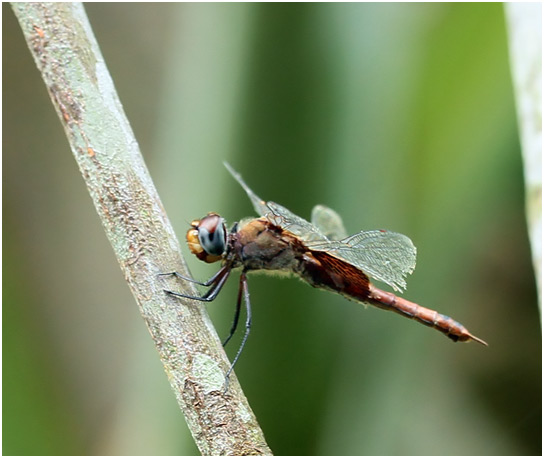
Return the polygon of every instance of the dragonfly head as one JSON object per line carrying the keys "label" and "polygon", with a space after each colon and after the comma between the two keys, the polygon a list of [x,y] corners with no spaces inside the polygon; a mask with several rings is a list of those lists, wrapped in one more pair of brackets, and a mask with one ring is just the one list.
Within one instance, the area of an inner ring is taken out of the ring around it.
{"label": "dragonfly head", "polygon": [[186,238],[190,251],[201,260],[208,263],[212,263],[221,260],[223,255],[226,250],[227,242],[227,232],[224,219],[215,213],[209,213],[208,215],[199,220],[195,220],[191,222],[191,227],[186,234]]}

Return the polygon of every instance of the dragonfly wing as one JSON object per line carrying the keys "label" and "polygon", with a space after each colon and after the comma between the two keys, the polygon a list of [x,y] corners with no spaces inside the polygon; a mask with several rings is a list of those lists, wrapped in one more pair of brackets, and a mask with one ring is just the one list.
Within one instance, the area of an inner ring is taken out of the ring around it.
{"label": "dragonfly wing", "polygon": [[411,240],[402,234],[386,231],[366,231],[347,237],[341,218],[336,212],[327,207],[319,205],[313,208],[311,223],[296,215],[284,207],[273,202],[267,202],[259,198],[247,185],[240,176],[228,163],[224,162],[225,167],[244,189],[250,199],[257,214],[266,217],[271,223],[289,231],[300,238],[310,249],[326,252],[357,267],[370,276],[378,280],[388,284],[396,290],[401,290],[406,287],[405,277],[414,270],[416,260],[416,249]]}
{"label": "dragonfly wing", "polygon": [[258,197],[248,186],[237,172],[226,162],[224,162],[225,167],[244,189],[250,199],[257,214],[266,217],[271,223],[281,227],[291,232],[295,235],[301,238],[303,242],[312,241],[328,241],[327,237],[323,235],[319,229],[307,221],[291,212],[284,207],[273,202],[267,202]]}
{"label": "dragonfly wing", "polygon": [[342,219],[335,211],[328,207],[321,205],[317,205],[313,208],[312,213],[311,222],[330,240],[340,240],[346,238],[348,235],[344,227]]}
{"label": "dragonfly wing", "polygon": [[293,213],[284,207],[273,202],[267,202],[267,206],[270,212],[265,215],[270,222],[292,233],[300,238],[304,242],[328,242],[328,238],[322,233],[318,227]]}
{"label": "dragonfly wing", "polygon": [[401,291],[406,288],[405,276],[413,272],[416,262],[416,249],[411,240],[402,234],[386,231],[378,230],[374,231],[364,231],[338,241],[308,245],[313,250],[324,251],[345,261],[359,268],[366,274],[389,285],[396,290]]}
{"label": "dragonfly wing", "polygon": [[245,191],[250,199],[257,214],[264,216],[270,212],[266,202],[257,196],[248,186],[243,180],[240,174],[235,171],[227,162],[224,162],[224,165],[234,178],[235,178]]}

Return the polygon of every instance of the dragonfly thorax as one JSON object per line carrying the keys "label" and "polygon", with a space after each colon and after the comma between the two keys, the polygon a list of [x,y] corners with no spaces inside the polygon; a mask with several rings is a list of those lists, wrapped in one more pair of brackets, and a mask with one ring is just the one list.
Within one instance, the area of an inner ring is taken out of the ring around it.
{"label": "dragonfly thorax", "polygon": [[222,259],[227,247],[227,232],[224,219],[215,213],[209,213],[208,215],[199,220],[195,220],[191,222],[191,229],[188,230],[186,237],[190,251],[201,260],[210,263],[216,262]]}

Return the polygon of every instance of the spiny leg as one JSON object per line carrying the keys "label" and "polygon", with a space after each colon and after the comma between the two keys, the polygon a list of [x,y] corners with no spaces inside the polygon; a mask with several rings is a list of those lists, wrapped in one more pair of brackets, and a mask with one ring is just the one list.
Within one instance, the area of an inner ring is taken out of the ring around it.
{"label": "spiny leg", "polygon": [[241,274],[240,277],[239,291],[237,305],[237,309],[239,309],[243,290],[244,299],[246,307],[246,317],[245,332],[241,344],[235,357],[230,367],[225,376],[225,393],[228,389],[229,383],[229,378],[232,371],[242,352],[250,332],[252,315],[251,312],[251,307],[248,287],[247,282],[247,277],[245,269]]}
{"label": "spiny leg", "polygon": [[187,277],[175,271],[164,273],[157,274],[160,276],[169,276],[173,275],[181,279],[206,287],[211,285],[216,282],[218,277],[223,274],[226,267],[228,266],[223,266],[219,271],[214,274],[211,278],[204,282],[201,282],[190,277]]}
{"label": "spiny leg", "polygon": [[208,302],[213,301],[221,290],[229,276],[231,269],[230,265],[226,265],[221,269],[212,277],[213,281],[211,282],[212,286],[203,296],[193,296],[175,292],[168,290],[164,290],[166,293],[176,297],[180,297],[199,301]]}
{"label": "spiny leg", "polygon": [[224,348],[233,336],[236,330],[238,325],[241,307],[242,288],[239,288],[237,301],[236,306],[235,313],[232,325],[228,337],[222,342],[222,344]]}
{"label": "spiny leg", "polygon": [[[188,277],[186,277],[174,271],[172,272],[158,274],[164,276],[169,275],[173,275],[177,277],[203,286],[208,286],[215,281],[220,281],[225,282],[228,276],[229,272],[226,273],[224,272],[225,268],[222,268],[208,280],[205,282],[201,282]],[[241,305],[241,296],[238,299],[233,322],[230,332],[229,336],[225,339],[222,345],[225,346],[230,340],[233,336],[237,328],[240,313]],[[210,299],[208,297],[212,295],[213,287],[201,298],[211,300],[216,297],[219,291],[215,292],[214,296]],[[164,290],[169,294],[180,297],[193,297],[191,296],[181,295],[168,290]],[[224,279],[219,278],[221,274],[222,275],[226,275]],[[239,292],[239,296],[241,295],[241,289]]]}

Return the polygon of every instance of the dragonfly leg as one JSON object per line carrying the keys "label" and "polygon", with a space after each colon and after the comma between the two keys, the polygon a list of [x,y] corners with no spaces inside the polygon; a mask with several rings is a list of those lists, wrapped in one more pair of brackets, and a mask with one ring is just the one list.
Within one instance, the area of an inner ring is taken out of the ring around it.
{"label": "dragonfly leg", "polygon": [[183,275],[175,271],[157,274],[160,276],[174,276],[181,279],[206,287],[212,285],[217,279],[220,275],[224,274],[224,269],[228,266],[224,266],[209,279],[205,282],[201,282],[192,278]]}
{"label": "dragonfly leg", "polygon": [[213,301],[221,290],[230,274],[231,270],[230,266],[226,265],[215,274],[212,278],[210,283],[211,285],[210,289],[202,296],[193,296],[175,292],[170,290],[163,290],[168,294],[177,297],[185,298],[199,301],[208,302]]}
{"label": "dragonfly leg", "polygon": [[237,328],[239,320],[241,307],[241,295],[242,291],[243,290],[239,289],[238,297],[233,321],[228,337],[222,342],[222,344],[224,348],[233,336]]}
{"label": "dragonfly leg", "polygon": [[241,344],[235,357],[230,367],[225,376],[225,388],[224,392],[226,393],[228,389],[229,383],[229,378],[232,371],[241,354],[243,349],[245,345],[250,332],[252,316],[251,311],[251,307],[248,287],[247,283],[247,279],[246,270],[242,271],[240,278],[239,289],[237,304],[237,311],[239,311],[241,305],[242,295],[243,294],[246,307],[246,317],[245,332]]}

